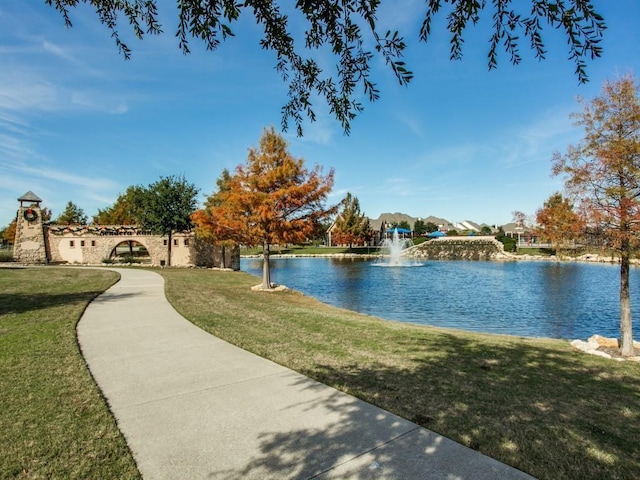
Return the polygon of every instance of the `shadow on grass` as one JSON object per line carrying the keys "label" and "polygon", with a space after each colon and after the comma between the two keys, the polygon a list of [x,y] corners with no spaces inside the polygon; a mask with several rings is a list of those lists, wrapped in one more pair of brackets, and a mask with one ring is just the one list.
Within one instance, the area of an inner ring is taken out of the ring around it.
{"label": "shadow on grass", "polygon": [[89,302],[95,298],[94,302],[104,302],[121,300],[134,295],[129,293],[104,295],[99,297],[103,292],[101,291],[86,291],[77,293],[10,293],[8,294],[0,293],[0,315],[9,314],[18,314],[65,305],[81,304]]}
{"label": "shadow on grass", "polygon": [[318,365],[309,375],[329,384],[339,386],[358,397],[376,404],[433,431],[445,432],[455,440],[540,478],[640,478],[640,382],[637,365],[607,364],[601,359],[585,362],[580,353],[565,353],[520,343],[491,347],[454,336],[439,336],[438,355],[423,356],[424,345],[413,341],[398,346],[412,353],[413,367],[405,369],[382,366],[350,366],[342,369],[331,365]]}
{"label": "shadow on grass", "polygon": [[58,293],[54,294],[40,293],[14,293],[6,294],[0,293],[0,314],[16,314],[63,305],[86,302],[90,300],[102,292],[96,291],[88,291],[90,292],[72,293]]}
{"label": "shadow on grass", "polygon": [[[408,341],[398,346],[411,353],[413,364],[410,368],[395,368],[383,365],[365,366],[355,364],[343,367],[319,364],[305,374],[395,413],[432,431],[445,433],[454,440],[541,479],[571,478],[608,479],[640,479],[640,382],[637,365],[610,363],[598,358],[585,362],[580,353],[566,352],[516,342],[491,347],[451,335],[443,335],[439,337],[438,356],[423,354],[428,342]],[[317,399],[304,404],[311,426],[315,415],[334,415],[326,428],[307,428],[284,432],[265,432],[260,437],[260,454],[251,460],[241,472],[216,472],[211,478],[380,478],[514,478],[519,472],[496,473],[501,464],[472,461],[467,450],[441,436],[422,429],[414,430],[401,420],[395,424],[385,412],[361,403],[340,401],[340,395],[322,396],[323,385],[308,385],[304,379],[295,386],[316,391]],[[274,414],[285,416],[291,413],[284,410]],[[355,462],[339,466],[355,457]]]}
{"label": "shadow on grass", "polygon": [[[284,418],[290,416],[297,419],[291,423],[307,427],[291,430],[259,433],[259,453],[244,464],[241,470],[232,469],[213,472],[209,478],[239,479],[252,478],[433,478],[479,479],[498,478],[530,478],[522,474],[436,434],[371,405],[298,375],[287,387],[289,403],[272,414]],[[269,425],[280,423],[268,421]]]}

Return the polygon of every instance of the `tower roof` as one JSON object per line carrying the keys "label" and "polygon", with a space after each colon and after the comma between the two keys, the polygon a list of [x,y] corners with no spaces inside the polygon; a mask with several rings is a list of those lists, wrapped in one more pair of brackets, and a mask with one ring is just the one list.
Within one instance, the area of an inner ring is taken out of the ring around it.
{"label": "tower roof", "polygon": [[31,191],[28,191],[19,198],[18,197],[18,201],[25,202],[35,202],[37,203],[42,202],[42,199],[36,195],[36,194]]}

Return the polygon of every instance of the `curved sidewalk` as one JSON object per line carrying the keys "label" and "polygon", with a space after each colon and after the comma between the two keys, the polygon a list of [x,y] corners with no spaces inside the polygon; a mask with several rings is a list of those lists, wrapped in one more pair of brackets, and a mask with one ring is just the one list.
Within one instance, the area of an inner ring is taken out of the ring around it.
{"label": "curved sidewalk", "polygon": [[528,479],[532,477],[383,410],[229,344],[199,329],[179,315],[165,299],[163,277],[153,272],[130,269],[114,269],[122,276],[120,281],[90,304],[78,325],[79,343],[89,367],[111,408],[145,479],[282,479],[287,478],[354,479]]}

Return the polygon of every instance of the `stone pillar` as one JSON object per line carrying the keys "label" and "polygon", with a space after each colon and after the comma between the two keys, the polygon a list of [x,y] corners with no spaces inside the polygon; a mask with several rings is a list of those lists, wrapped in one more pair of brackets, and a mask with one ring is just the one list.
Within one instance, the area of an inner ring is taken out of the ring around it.
{"label": "stone pillar", "polygon": [[39,201],[31,201],[30,205],[24,205],[25,201],[29,201],[20,198],[21,203],[17,214],[16,237],[14,245],[14,261],[23,263],[36,264],[47,263],[47,259],[42,217],[42,211],[39,205]]}

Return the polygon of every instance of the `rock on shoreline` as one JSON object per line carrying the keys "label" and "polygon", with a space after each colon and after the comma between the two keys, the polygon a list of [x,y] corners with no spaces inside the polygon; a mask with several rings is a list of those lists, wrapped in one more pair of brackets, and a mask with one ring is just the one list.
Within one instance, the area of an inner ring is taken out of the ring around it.
{"label": "rock on shoreline", "polygon": [[579,350],[589,354],[619,361],[628,360],[640,362],[640,342],[634,340],[634,349],[638,355],[630,357],[622,357],[619,353],[619,343],[618,339],[604,337],[596,334],[590,337],[586,342],[582,340],[574,340],[569,343],[574,347]]}

